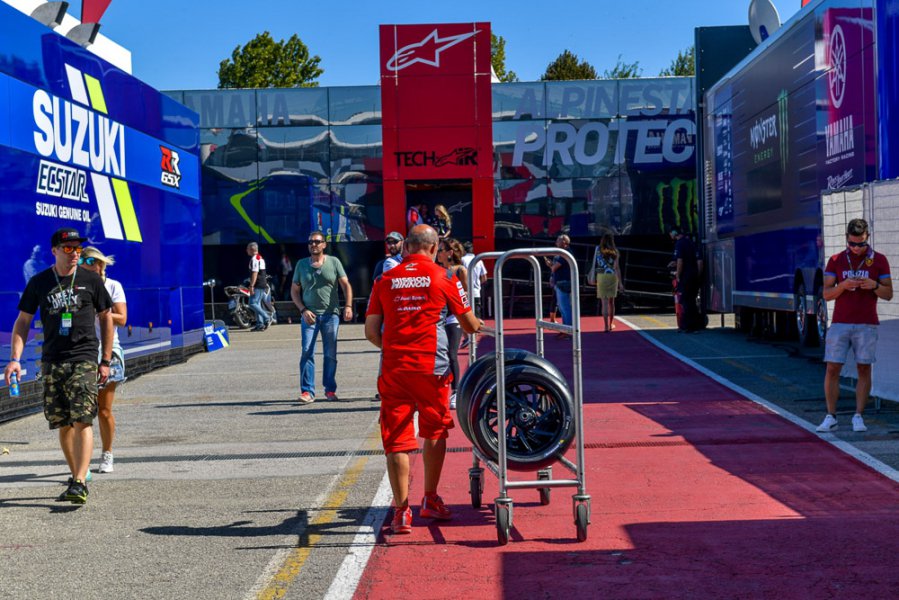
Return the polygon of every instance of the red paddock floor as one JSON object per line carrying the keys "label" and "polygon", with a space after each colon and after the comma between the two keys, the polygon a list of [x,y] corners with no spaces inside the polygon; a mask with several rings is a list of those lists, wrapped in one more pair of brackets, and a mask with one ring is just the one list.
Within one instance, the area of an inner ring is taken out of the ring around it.
{"label": "red paddock floor", "polygon": [[[551,505],[540,506],[536,490],[514,490],[514,524],[509,545],[498,546],[492,508],[498,487],[496,478],[485,470],[484,506],[473,510],[468,495],[468,469],[471,463],[470,444],[458,428],[452,431],[440,492],[455,513],[452,522],[422,521],[415,507],[413,535],[392,537],[382,532],[357,589],[356,598],[853,598],[899,598],[899,561],[894,556],[899,537],[899,485],[821,440],[671,357],[619,322],[612,334],[594,333],[602,326],[596,318],[586,318],[583,336],[587,490],[592,496],[592,521],[587,542],[576,542],[570,488],[553,489]],[[549,333],[546,354],[569,376],[571,371],[570,344]],[[507,347],[533,348],[533,329],[516,320],[508,325]],[[422,476],[420,456],[413,456],[411,501],[422,497]],[[554,476],[568,473],[556,464]]]}

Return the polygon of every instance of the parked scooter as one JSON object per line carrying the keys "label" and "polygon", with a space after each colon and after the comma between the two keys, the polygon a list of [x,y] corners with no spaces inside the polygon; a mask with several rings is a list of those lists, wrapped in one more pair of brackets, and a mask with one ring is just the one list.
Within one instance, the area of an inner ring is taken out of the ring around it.
{"label": "parked scooter", "polygon": [[[256,313],[250,308],[249,303],[252,296],[249,289],[249,278],[243,281],[240,286],[225,286],[224,291],[229,300],[228,307],[234,324],[244,330],[256,325]],[[271,316],[271,324],[277,324],[277,314],[272,299],[271,292],[273,284],[272,277],[267,275],[267,279],[269,292],[263,297],[261,305]]]}

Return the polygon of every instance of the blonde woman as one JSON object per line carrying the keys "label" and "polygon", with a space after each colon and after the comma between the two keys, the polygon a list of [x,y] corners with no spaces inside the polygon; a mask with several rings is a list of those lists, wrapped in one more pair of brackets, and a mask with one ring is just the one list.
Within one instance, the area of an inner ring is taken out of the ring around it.
{"label": "blonde woman", "polygon": [[114,328],[114,336],[113,351],[108,382],[98,391],[98,417],[102,446],[102,455],[98,472],[109,473],[114,471],[114,460],[112,447],[115,430],[115,420],[112,410],[117,384],[125,380],[124,363],[124,355],[116,328],[127,323],[127,310],[125,293],[120,283],[106,276],[106,268],[114,264],[114,256],[106,256],[95,247],[85,247],[82,253],[80,261],[83,267],[99,274],[103,280],[113,304],[112,313]]}
{"label": "blonde woman", "polygon": [[599,246],[595,249],[593,269],[595,273],[597,296],[601,301],[605,332],[611,332],[614,328],[615,300],[619,291],[623,291],[623,287],[619,264],[619,254],[615,245],[613,234],[607,233],[602,236]]}
{"label": "blonde woman", "polygon": [[437,204],[434,209],[434,217],[432,225],[437,232],[440,239],[446,239],[451,235],[452,225],[452,220],[445,206],[441,204]]}

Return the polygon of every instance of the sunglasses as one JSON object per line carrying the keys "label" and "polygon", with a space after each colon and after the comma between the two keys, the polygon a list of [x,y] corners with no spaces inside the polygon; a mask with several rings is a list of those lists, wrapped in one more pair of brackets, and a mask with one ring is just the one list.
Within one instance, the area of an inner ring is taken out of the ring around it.
{"label": "sunglasses", "polygon": [[61,250],[66,254],[71,254],[74,252],[80,254],[83,249],[81,246],[60,246]]}
{"label": "sunglasses", "polygon": [[102,264],[102,261],[95,257],[88,257],[86,258],[80,258],[78,263],[84,265],[93,266],[96,264]]}
{"label": "sunglasses", "polygon": [[308,243],[308,245],[316,245],[323,244],[326,242],[323,240],[309,240]]}
{"label": "sunglasses", "polygon": [[847,241],[847,243],[849,247],[858,248],[863,248],[868,246],[868,242],[857,242]]}

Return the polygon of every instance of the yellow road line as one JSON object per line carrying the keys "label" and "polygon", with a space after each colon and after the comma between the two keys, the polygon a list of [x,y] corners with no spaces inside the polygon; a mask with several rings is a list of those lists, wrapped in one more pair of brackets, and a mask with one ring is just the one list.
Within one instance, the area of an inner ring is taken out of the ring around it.
{"label": "yellow road line", "polygon": [[665,328],[670,328],[670,325],[650,316],[643,316],[642,319],[650,322],[660,327]]}
{"label": "yellow road line", "polygon": [[[281,566],[268,584],[256,597],[260,600],[272,600],[284,598],[290,586],[300,573],[303,566],[310,556],[313,549],[321,540],[323,536],[317,533],[303,534],[299,542],[300,545],[289,553]],[[310,529],[333,523],[337,518],[338,510],[346,501],[352,488],[358,480],[371,456],[364,456],[355,460],[346,471],[309,524]],[[369,449],[380,446],[380,429],[376,427],[372,434],[366,439],[365,448]]]}

